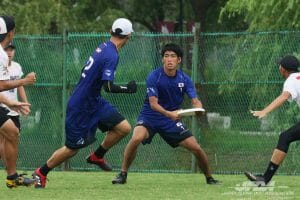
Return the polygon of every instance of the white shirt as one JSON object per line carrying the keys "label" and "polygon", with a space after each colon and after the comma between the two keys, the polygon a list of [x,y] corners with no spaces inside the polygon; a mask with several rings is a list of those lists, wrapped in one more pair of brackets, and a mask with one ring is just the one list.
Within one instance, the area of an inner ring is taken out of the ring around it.
{"label": "white shirt", "polygon": [[293,101],[292,100],[296,101],[299,107],[300,107],[300,72],[296,72],[298,73],[293,73],[289,75],[289,77],[285,80],[283,88],[283,91],[286,91],[290,93],[291,95],[289,101]]}
{"label": "white shirt", "polygon": [[9,76],[7,68],[9,61],[9,57],[8,59],[7,53],[6,53],[0,43],[0,80],[9,80]]}
{"label": "white shirt", "polygon": [[[8,66],[8,72],[10,81],[11,80],[15,80],[20,79],[23,75],[22,67],[21,67],[19,63],[12,61],[10,66]],[[9,99],[18,100],[17,88],[13,88],[15,89],[12,89],[1,92],[3,94]],[[8,115],[13,116],[18,116],[19,114],[19,113],[8,108],[6,105],[2,104],[1,106],[5,107],[11,111],[8,114]]]}

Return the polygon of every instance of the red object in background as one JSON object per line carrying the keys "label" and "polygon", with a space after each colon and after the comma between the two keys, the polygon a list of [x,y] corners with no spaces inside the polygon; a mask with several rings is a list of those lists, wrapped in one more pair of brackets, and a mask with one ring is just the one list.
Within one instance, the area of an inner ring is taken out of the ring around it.
{"label": "red object in background", "polygon": [[[155,25],[157,32],[164,33],[173,33],[175,31],[176,23],[172,21],[158,21],[160,22],[156,22]],[[184,32],[195,32],[195,23],[194,21],[184,22]]]}
{"label": "red object in background", "polygon": [[195,22],[191,21],[190,21],[186,23],[186,31],[189,32],[195,32]]}
{"label": "red object in background", "polygon": [[168,21],[164,21],[162,22],[157,22],[156,24],[156,28],[157,32],[165,33],[169,33],[174,32],[175,24],[174,22]]}

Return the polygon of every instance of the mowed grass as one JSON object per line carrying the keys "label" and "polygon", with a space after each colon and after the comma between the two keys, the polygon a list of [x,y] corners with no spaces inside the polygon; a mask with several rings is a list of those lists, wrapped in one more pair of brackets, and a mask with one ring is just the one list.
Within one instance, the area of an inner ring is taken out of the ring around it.
{"label": "mowed grass", "polygon": [[115,176],[117,172],[104,173],[106,172],[66,172],[54,171],[49,174],[49,180],[46,189],[36,189],[33,187],[20,187],[12,189],[6,188],[4,181],[6,176],[2,169],[0,178],[3,180],[0,186],[0,198],[4,200],[11,200],[15,199],[26,200],[42,200],[46,199],[57,200],[91,200],[96,199],[137,200],[150,199],[157,200],[161,199],[178,200],[191,200],[195,199],[224,200],[228,199],[232,200],[269,199],[275,200],[290,199],[300,199],[300,189],[299,191],[300,176],[285,176],[279,175],[275,176],[271,186],[257,188],[242,175],[214,175],[215,178],[222,181],[222,185],[207,185],[202,174],[184,174],[162,173],[130,173],[128,177],[128,182],[124,185],[114,185],[110,182]]}

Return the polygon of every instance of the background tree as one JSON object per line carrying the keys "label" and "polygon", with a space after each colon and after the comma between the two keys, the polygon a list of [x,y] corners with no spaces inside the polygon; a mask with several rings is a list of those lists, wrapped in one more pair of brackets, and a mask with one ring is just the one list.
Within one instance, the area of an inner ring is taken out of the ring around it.
{"label": "background tree", "polygon": [[[219,86],[218,93],[224,96],[225,99],[231,96],[236,96],[237,91],[242,91],[242,96],[249,99],[249,109],[260,109],[266,105],[280,93],[283,81],[278,72],[278,64],[275,62],[281,57],[288,54],[292,54],[300,57],[299,49],[295,42],[299,36],[300,24],[300,0],[294,0],[277,1],[271,0],[261,1],[251,0],[229,0],[222,9],[220,15],[219,22],[222,23],[232,18],[237,18],[242,19],[247,26],[246,31],[253,32],[251,35],[240,35],[235,42],[235,51],[230,52],[233,59],[227,66],[229,70],[224,73],[224,79],[232,83],[243,83],[241,84],[231,84]],[[277,127],[281,129],[277,124],[287,125],[281,123],[282,117],[281,112],[275,112],[269,122],[271,127]],[[298,108],[294,106],[286,108],[285,117],[290,118],[289,122],[294,121]],[[270,84],[250,84],[246,91],[239,88],[245,83],[250,82],[249,77],[255,77],[255,81]],[[292,31],[284,35],[279,31]],[[224,44],[222,49],[227,47]],[[296,44],[294,45],[286,45],[288,44]]]}
{"label": "background tree", "polygon": [[278,30],[299,30],[300,26],[300,0],[280,0],[276,1],[272,0],[261,1],[251,0],[228,0],[225,5],[222,9],[220,15],[220,24],[229,19],[238,17],[242,18],[245,23],[248,24],[248,31],[255,31]]}

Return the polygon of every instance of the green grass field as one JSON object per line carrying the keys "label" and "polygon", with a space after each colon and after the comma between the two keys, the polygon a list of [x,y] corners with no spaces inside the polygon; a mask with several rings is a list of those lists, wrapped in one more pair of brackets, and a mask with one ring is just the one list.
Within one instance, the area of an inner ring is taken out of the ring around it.
{"label": "green grass field", "polygon": [[4,182],[5,178],[5,172],[1,171],[0,177],[3,181],[0,187],[0,198],[4,200],[41,200],[45,199],[58,200],[91,200],[96,199],[137,200],[150,199],[157,200],[161,199],[180,200],[204,199],[215,200],[233,200],[270,199],[274,200],[291,199],[300,199],[300,192],[299,188],[300,176],[285,176],[279,175],[275,176],[273,181],[270,186],[257,188],[242,175],[215,175],[214,177],[222,181],[222,185],[208,185],[204,182],[204,178],[202,174],[183,174],[161,173],[130,173],[128,177],[128,183],[124,185],[112,185],[111,180],[115,177],[116,173],[94,172],[51,172],[48,177],[49,179],[46,189],[36,189],[32,187],[20,187],[12,189],[7,189]]}

